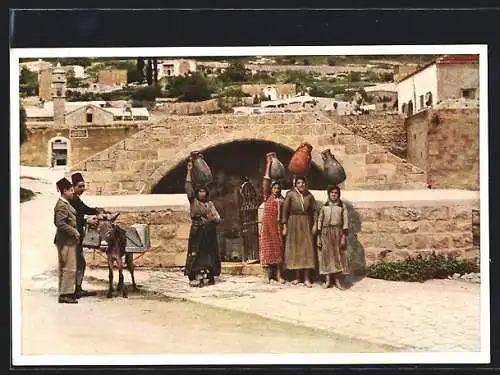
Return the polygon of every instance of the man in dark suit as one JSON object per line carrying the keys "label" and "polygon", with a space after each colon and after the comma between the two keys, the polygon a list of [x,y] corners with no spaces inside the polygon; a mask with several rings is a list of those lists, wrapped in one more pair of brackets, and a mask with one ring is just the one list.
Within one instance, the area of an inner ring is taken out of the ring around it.
{"label": "man in dark suit", "polygon": [[99,208],[93,208],[89,207],[82,201],[80,197],[85,190],[85,183],[81,173],[74,173],[71,177],[74,191],[74,195],[70,202],[73,207],[76,211],[76,217],[77,229],[80,234],[80,239],[77,245],[76,252],[76,273],[75,298],[97,295],[96,292],[83,290],[82,285],[86,264],[85,258],[84,256],[82,243],[85,235],[85,215],[96,215],[104,211]]}
{"label": "man in dark suit", "polygon": [[68,201],[73,198],[73,187],[70,181],[64,178],[55,183],[61,195],[54,208],[54,223],[57,229],[54,241],[58,251],[59,285],[59,303],[79,303],[74,297],[76,269],[76,247],[80,240],[80,235],[76,227],[76,211]]}

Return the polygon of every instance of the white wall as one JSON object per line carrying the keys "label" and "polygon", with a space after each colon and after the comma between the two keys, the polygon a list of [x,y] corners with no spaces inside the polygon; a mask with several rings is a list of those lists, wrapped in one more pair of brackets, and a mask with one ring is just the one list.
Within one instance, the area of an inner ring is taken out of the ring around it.
{"label": "white wall", "polygon": [[398,100],[399,112],[402,112],[403,104],[407,103],[411,100],[413,103],[413,113],[419,112],[421,110],[420,105],[420,95],[424,95],[424,108],[425,106],[425,95],[428,91],[432,93],[432,106],[435,106],[437,102],[437,90],[438,84],[436,63],[430,66],[408,78],[403,81],[398,83],[397,87],[398,93]]}

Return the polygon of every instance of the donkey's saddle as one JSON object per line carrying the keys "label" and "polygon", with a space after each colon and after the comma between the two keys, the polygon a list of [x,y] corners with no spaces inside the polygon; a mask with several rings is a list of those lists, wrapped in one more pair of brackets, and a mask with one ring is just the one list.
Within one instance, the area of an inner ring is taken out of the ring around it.
{"label": "donkey's saddle", "polygon": [[[134,224],[134,225],[121,228],[125,231],[126,237],[126,252],[139,253],[147,251],[150,247],[149,236],[149,228],[147,224]],[[82,244],[83,247],[96,249],[100,249],[101,240],[98,231],[92,228],[87,228]]]}

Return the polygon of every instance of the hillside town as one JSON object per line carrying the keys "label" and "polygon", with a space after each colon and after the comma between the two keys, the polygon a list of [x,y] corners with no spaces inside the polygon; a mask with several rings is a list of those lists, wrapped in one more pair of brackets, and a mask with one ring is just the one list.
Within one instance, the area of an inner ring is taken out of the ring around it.
{"label": "hillside town", "polygon": [[[58,294],[59,302],[78,304],[89,315],[97,302],[118,296],[136,298],[147,292],[240,314],[251,313],[263,318],[347,338],[334,345],[324,337],[309,333],[318,347],[292,342],[293,349],[321,352],[321,344],[329,351],[396,351],[459,352],[480,350],[479,304],[480,270],[480,91],[479,54],[447,54],[439,55],[342,56],[158,57],[21,59],[19,63],[21,196],[29,197],[21,204],[22,274],[26,289],[59,292],[54,271],[58,266],[53,247],[53,207],[59,195],[71,202],[63,193],[79,188],[88,210],[79,235],[81,279],[74,292]],[[255,335],[245,333],[250,345],[238,344],[239,350],[285,351],[289,336],[278,337],[278,349],[266,344],[260,348]],[[123,253],[111,254],[115,238],[103,236],[102,221],[112,228],[124,228]],[[46,216],[42,238],[28,239],[38,223],[30,212],[41,212]],[[161,322],[166,306],[151,302],[155,321]],[[183,339],[182,348],[210,352],[210,345],[190,346],[193,340]],[[27,247],[33,251],[42,242],[45,250],[31,260]],[[226,351],[222,338],[215,339],[217,350]],[[113,256],[120,274],[113,283]],[[44,345],[33,343],[30,350],[35,354]],[[68,333],[68,340],[78,343],[81,338]],[[180,319],[178,331],[190,324]],[[43,270],[35,269],[38,262],[45,265]],[[108,353],[101,345],[95,352]],[[208,263],[198,268],[201,257]],[[147,318],[133,314],[142,323]],[[153,332],[157,326],[144,323]],[[166,344],[160,350],[174,350]]]}

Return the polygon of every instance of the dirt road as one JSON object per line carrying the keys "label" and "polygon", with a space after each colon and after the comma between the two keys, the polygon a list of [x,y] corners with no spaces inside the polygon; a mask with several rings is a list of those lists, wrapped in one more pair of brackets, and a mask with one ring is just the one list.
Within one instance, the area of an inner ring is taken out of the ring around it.
{"label": "dirt road", "polygon": [[[90,284],[88,278],[85,287],[99,291],[97,297],[81,299],[78,305],[57,304],[57,258],[55,249],[52,243],[54,232],[52,220],[53,207],[58,197],[52,185],[35,179],[22,179],[22,186],[40,192],[36,199],[21,204],[21,247],[20,251],[21,279],[21,291],[22,355],[160,354],[177,353],[218,353],[339,352],[378,352],[392,350],[389,346],[377,345],[341,337],[331,333],[264,318],[256,315],[214,307],[205,304],[158,297],[148,294],[131,294],[128,299],[117,298],[105,299],[106,285],[98,282]],[[51,181],[58,178],[56,172]]]}

